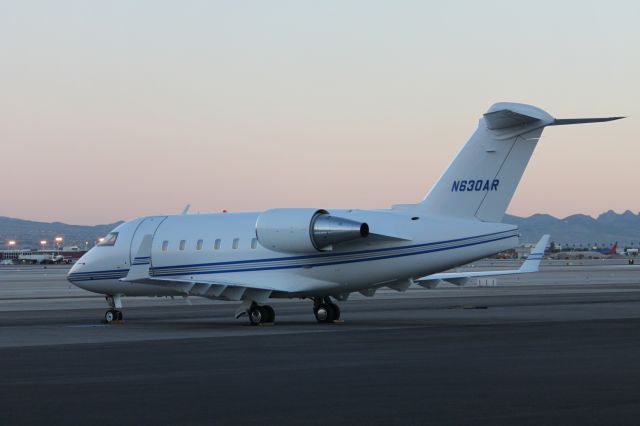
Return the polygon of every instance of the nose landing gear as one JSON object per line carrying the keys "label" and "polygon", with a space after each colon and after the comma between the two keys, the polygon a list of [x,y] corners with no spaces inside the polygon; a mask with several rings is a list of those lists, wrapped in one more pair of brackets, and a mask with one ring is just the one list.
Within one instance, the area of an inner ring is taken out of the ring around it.
{"label": "nose landing gear", "polygon": [[316,318],[319,323],[331,323],[340,319],[340,309],[338,305],[332,302],[328,296],[324,298],[314,298],[314,314]]}
{"label": "nose landing gear", "polygon": [[104,316],[104,321],[107,323],[112,323],[115,321],[123,321],[123,316],[122,311],[119,310],[122,309],[122,303],[121,298],[118,294],[114,296],[106,296],[105,298],[111,309],[106,312]]}

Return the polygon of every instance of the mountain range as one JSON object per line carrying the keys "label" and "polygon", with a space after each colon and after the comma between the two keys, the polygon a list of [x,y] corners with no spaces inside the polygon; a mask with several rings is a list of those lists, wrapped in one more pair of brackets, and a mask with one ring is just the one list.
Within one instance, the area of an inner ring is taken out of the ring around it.
{"label": "mountain range", "polygon": [[534,242],[546,233],[551,234],[551,240],[562,245],[572,244],[590,246],[596,245],[608,247],[618,242],[620,247],[629,246],[640,247],[640,214],[635,214],[629,210],[619,214],[609,210],[595,218],[582,214],[577,214],[562,218],[556,218],[547,214],[535,214],[525,218],[506,214],[503,222],[518,225],[520,229],[522,242]]}
{"label": "mountain range", "polygon": [[[594,245],[603,246],[609,246],[617,241],[621,247],[630,246],[640,247],[640,215],[629,211],[620,214],[610,210],[594,218],[587,215],[577,214],[562,218],[557,218],[547,214],[537,214],[527,217],[520,217],[506,214],[503,222],[517,225],[520,229],[522,242],[535,242],[545,233],[550,233],[554,242],[564,245],[571,244],[590,246]],[[103,236],[122,222],[90,226],[66,224],[59,222],[52,223],[31,221],[0,216],[0,241],[6,242],[13,240],[17,241],[17,247],[34,248],[38,247],[41,240],[49,241],[49,246],[56,236],[64,236],[64,246],[76,245],[83,249],[87,244],[90,248],[99,237]]]}
{"label": "mountain range", "polygon": [[93,246],[98,239],[106,234],[122,222],[90,226],[78,225],[72,225],[59,222],[40,222],[6,217],[0,216],[0,242],[4,242],[4,247],[7,247],[9,240],[16,240],[16,248],[40,248],[40,241],[44,240],[48,242],[48,248],[53,248],[53,242],[55,237],[60,236],[64,238],[63,246],[77,246],[82,249]]}

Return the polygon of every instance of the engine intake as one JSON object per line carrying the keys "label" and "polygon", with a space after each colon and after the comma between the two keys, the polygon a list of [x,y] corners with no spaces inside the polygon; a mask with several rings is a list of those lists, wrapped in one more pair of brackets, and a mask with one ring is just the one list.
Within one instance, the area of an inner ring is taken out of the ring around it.
{"label": "engine intake", "polygon": [[369,235],[369,228],[367,224],[349,219],[332,216],[325,210],[319,209],[306,209],[274,209],[263,212],[258,218],[256,225],[256,233],[259,243],[266,248],[281,252],[306,253],[331,250],[334,245],[365,238]]}

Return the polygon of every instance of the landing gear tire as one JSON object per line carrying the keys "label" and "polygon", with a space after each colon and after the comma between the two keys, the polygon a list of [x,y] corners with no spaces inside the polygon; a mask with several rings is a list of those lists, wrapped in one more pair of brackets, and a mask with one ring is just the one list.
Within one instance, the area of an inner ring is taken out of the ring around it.
{"label": "landing gear tire", "polygon": [[267,305],[261,306],[255,305],[250,309],[248,314],[251,325],[256,325],[266,323],[272,323],[275,319],[275,312],[271,306]]}
{"label": "landing gear tire", "polygon": [[340,317],[340,309],[337,304],[331,303],[322,303],[314,308],[314,313],[316,318],[319,323],[330,323],[339,319]]}
{"label": "landing gear tire", "polygon": [[333,316],[333,321],[336,321],[340,319],[341,312],[339,307],[337,304],[333,303],[332,302]]}
{"label": "landing gear tire", "polygon": [[328,321],[329,316],[330,318],[330,310],[327,304],[322,304],[313,310],[316,318],[318,322],[323,323],[329,322]]}
{"label": "landing gear tire", "polygon": [[269,323],[273,323],[275,319],[275,313],[274,309],[270,306],[269,305],[265,305],[261,307],[265,313],[266,313],[264,322]]}
{"label": "landing gear tire", "polygon": [[263,310],[260,306],[255,306],[250,309],[249,314],[249,319],[251,324],[253,325],[257,325],[264,321],[265,313]]}
{"label": "landing gear tire", "polygon": [[111,323],[114,321],[122,321],[123,317],[123,316],[122,312],[117,310],[111,309],[112,310],[108,310],[105,314],[104,319],[106,323]]}

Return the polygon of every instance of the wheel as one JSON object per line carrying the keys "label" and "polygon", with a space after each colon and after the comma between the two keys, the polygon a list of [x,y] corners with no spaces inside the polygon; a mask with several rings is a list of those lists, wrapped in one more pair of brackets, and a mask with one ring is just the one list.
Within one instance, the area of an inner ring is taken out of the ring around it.
{"label": "wheel", "polygon": [[340,315],[341,313],[340,309],[338,305],[334,303],[331,304],[333,311],[333,316],[332,321],[336,321],[340,319]]}
{"label": "wheel", "polygon": [[104,318],[106,323],[110,323],[114,321],[117,317],[116,311],[112,310],[108,310],[105,314]]}
{"label": "wheel", "polygon": [[266,316],[264,310],[259,306],[255,306],[250,309],[249,314],[249,318],[250,322],[252,325],[256,325],[262,322],[265,316]]}
{"label": "wheel", "polygon": [[315,316],[318,322],[323,323],[327,323],[333,321],[334,311],[331,304],[321,303],[314,311]]}
{"label": "wheel", "polygon": [[264,322],[267,323],[273,323],[275,319],[275,313],[274,309],[270,306],[269,305],[265,305],[261,307],[264,312]]}

